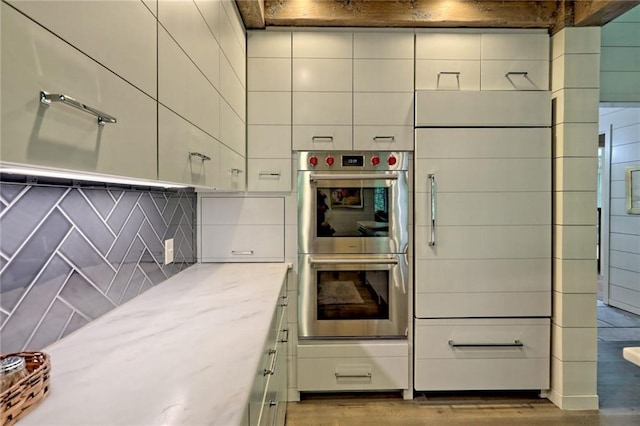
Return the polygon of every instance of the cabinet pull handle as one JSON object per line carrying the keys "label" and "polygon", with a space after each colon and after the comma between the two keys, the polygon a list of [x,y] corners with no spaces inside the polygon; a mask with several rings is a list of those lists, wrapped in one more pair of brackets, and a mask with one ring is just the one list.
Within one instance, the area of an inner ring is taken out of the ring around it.
{"label": "cabinet pull handle", "polygon": [[116,118],[91,107],[80,102],[73,98],[63,94],[50,94],[40,90],[40,100],[42,104],[48,106],[55,102],[60,102],[97,117],[98,125],[102,126],[108,123],[115,123],[117,122]]}
{"label": "cabinet pull handle", "polygon": [[436,245],[436,181],[435,174],[428,174],[428,178],[430,182],[431,194],[430,212],[431,218],[430,216],[431,222],[431,232],[430,239],[428,245],[432,247]]}
{"label": "cabinet pull handle", "polygon": [[311,183],[312,182],[323,180],[378,180],[383,179],[398,180],[400,176],[398,172],[393,171],[383,174],[352,174],[348,173],[342,174],[333,174],[311,173],[309,178]]}
{"label": "cabinet pull handle", "polygon": [[281,307],[285,307],[288,306],[288,296],[284,295],[286,296],[282,296],[282,302],[280,304]]}
{"label": "cabinet pull handle", "polygon": [[277,177],[277,178],[281,177],[281,172],[273,171],[261,171],[260,173],[259,171],[259,176],[270,177]]}
{"label": "cabinet pull handle", "polygon": [[275,350],[271,355],[272,355],[272,359],[271,364],[268,370],[267,369],[263,369],[263,376],[272,375],[275,373],[275,367],[277,356],[277,354]]}
{"label": "cabinet pull handle", "polygon": [[335,377],[338,378],[371,378],[373,374],[369,373],[359,374],[342,374],[338,372],[335,372]]}
{"label": "cabinet pull handle", "polygon": [[287,328],[288,329],[283,329],[282,332],[287,334],[286,335],[285,338],[281,339],[280,342],[282,343],[286,343],[288,342],[289,334],[289,329]]}
{"label": "cabinet pull handle", "polygon": [[231,251],[232,255],[243,255],[250,256],[254,254],[254,251],[252,250],[233,250]]}
{"label": "cabinet pull handle", "polygon": [[211,160],[212,159],[208,156],[198,152],[189,152],[189,158],[194,157],[199,157],[203,162]]}
{"label": "cabinet pull handle", "polygon": [[505,78],[506,76],[507,78],[512,75],[520,75],[526,77],[528,76],[528,72],[524,71],[510,71],[505,74]]}
{"label": "cabinet pull handle", "polygon": [[242,171],[242,170],[237,168],[231,168],[230,167],[229,172],[234,175],[238,175],[243,172]]}
{"label": "cabinet pull handle", "polygon": [[272,400],[269,401],[269,406],[272,407],[277,405],[277,402],[276,402]]}
{"label": "cabinet pull handle", "polygon": [[349,258],[321,258],[309,257],[309,263],[313,265],[339,265],[343,264],[374,265],[396,265],[400,262],[397,257],[391,258],[359,258],[355,259]]}
{"label": "cabinet pull handle", "polygon": [[312,141],[315,142],[333,142],[333,136],[312,136]]}
{"label": "cabinet pull handle", "polygon": [[436,87],[439,87],[439,84],[441,75],[455,75],[457,83],[458,88],[460,88],[460,76],[461,72],[457,71],[442,71],[437,73],[437,82]]}
{"label": "cabinet pull handle", "polygon": [[464,347],[523,347],[524,345],[520,340],[516,339],[513,343],[456,343],[452,340],[448,341],[449,346],[453,348]]}
{"label": "cabinet pull handle", "polygon": [[377,142],[394,142],[395,140],[395,136],[376,136],[372,138],[374,139],[373,140]]}

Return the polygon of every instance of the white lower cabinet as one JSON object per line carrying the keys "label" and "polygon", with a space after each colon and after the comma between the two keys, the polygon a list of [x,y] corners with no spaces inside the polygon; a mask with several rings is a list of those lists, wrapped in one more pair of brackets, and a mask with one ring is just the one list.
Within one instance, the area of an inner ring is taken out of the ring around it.
{"label": "white lower cabinet", "polygon": [[414,357],[415,389],[423,391],[486,390],[527,389],[544,390],[549,388],[550,378],[550,320],[545,318],[523,319],[416,319]]}
{"label": "white lower cabinet", "polygon": [[288,338],[287,319],[287,308],[288,304],[286,278],[272,317],[269,334],[266,338],[256,370],[244,423],[253,426],[283,426],[285,422],[287,399],[287,358]]}
{"label": "white lower cabinet", "polygon": [[299,391],[354,391],[407,389],[409,385],[409,371],[408,342],[373,341],[365,342],[342,343],[338,342],[327,343],[299,342],[297,349],[297,383]]}
{"label": "white lower cabinet", "polygon": [[[157,179],[157,149],[156,140],[157,106],[156,101],[73,47],[3,3],[2,8],[2,99],[1,162],[31,165],[148,179]],[[102,113],[114,117],[117,122],[100,125],[98,117]],[[55,95],[55,100],[48,104],[41,103],[41,91]],[[60,96],[64,96],[66,102],[62,102]]]}

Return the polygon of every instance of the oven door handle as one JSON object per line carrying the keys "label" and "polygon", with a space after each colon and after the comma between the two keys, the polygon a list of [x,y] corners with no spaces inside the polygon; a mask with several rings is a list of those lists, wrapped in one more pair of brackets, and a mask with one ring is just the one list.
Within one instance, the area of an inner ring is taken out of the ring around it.
{"label": "oven door handle", "polygon": [[396,180],[399,179],[399,172],[394,172],[386,174],[381,173],[377,174],[345,174],[341,173],[325,174],[318,174],[314,173],[310,174],[310,181],[329,180],[377,180],[392,179]]}
{"label": "oven door handle", "polygon": [[347,258],[317,259],[310,256],[309,261],[310,264],[325,264],[329,265],[344,264],[398,264],[399,262],[398,258],[386,258],[382,259],[374,258],[363,258],[359,259]]}

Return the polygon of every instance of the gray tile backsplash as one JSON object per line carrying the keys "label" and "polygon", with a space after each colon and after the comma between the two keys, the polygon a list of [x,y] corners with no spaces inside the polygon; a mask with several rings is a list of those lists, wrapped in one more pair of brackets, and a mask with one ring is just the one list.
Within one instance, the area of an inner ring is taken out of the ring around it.
{"label": "gray tile backsplash", "polygon": [[[167,279],[195,262],[195,195],[192,191],[157,192],[110,189],[46,187],[7,183],[0,183],[0,353],[24,350],[39,350],[67,335],[114,308]],[[163,241],[174,237],[174,264],[164,265]]]}

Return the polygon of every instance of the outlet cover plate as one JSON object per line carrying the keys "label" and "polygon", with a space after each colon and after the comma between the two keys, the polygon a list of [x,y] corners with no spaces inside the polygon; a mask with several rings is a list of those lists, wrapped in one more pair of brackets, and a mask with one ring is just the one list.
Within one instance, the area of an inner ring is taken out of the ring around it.
{"label": "outlet cover plate", "polygon": [[164,264],[166,265],[172,263],[174,260],[174,241],[173,239],[169,239],[164,241]]}

